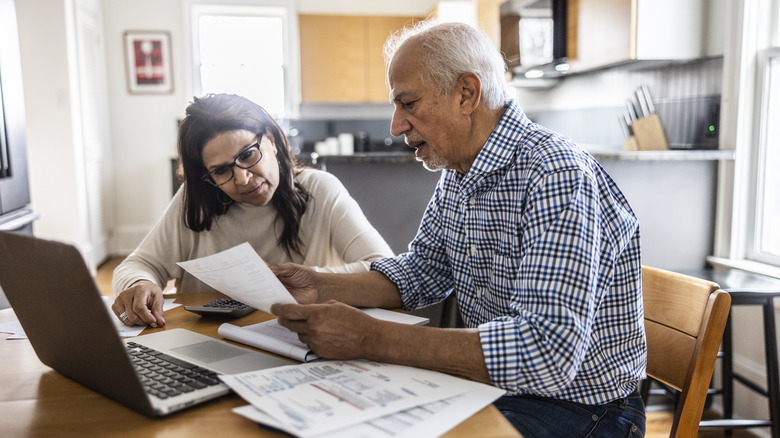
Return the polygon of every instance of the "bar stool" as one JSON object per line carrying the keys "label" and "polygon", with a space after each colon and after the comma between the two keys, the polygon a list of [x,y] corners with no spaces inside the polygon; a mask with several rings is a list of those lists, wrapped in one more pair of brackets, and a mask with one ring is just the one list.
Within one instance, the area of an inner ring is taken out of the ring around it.
{"label": "bar stool", "polygon": [[[767,384],[766,388],[733,371],[732,320],[730,313],[725,329],[722,341],[721,375],[721,390],[724,412],[723,419],[701,421],[700,428],[712,428],[727,429],[761,427],[771,427],[771,437],[780,438],[780,376],[778,372],[778,357],[773,298],[780,296],[780,280],[736,269],[713,268],[709,269],[678,271],[685,274],[709,280],[718,283],[720,287],[731,295],[731,306],[750,305],[758,305],[762,306]],[[746,419],[733,419],[734,392],[732,384],[735,380],[768,399],[770,420]]]}

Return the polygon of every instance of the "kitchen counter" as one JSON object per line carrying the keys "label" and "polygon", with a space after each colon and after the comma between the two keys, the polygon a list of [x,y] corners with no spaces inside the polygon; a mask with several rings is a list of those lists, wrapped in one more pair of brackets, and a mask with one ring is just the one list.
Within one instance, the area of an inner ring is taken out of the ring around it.
{"label": "kitchen counter", "polygon": [[734,160],[735,150],[675,150],[653,151],[609,151],[590,149],[585,147],[598,161],[610,160],[625,161],[701,161],[724,160]]}
{"label": "kitchen counter", "polygon": [[[733,160],[735,154],[733,150],[677,150],[655,151],[617,151],[605,150],[603,147],[584,145],[585,149],[589,151],[597,161],[706,161]],[[387,164],[402,164],[415,162],[415,155],[410,151],[408,152],[385,152],[357,153],[350,155],[319,155],[315,153],[299,155],[299,159],[312,166],[325,169],[329,163],[348,164],[380,163]]]}

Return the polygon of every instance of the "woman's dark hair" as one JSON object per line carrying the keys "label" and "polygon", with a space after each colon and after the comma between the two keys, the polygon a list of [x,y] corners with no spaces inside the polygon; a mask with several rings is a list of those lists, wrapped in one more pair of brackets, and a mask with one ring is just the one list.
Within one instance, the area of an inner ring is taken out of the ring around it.
{"label": "woman's dark hair", "polygon": [[197,232],[209,230],[217,216],[225,214],[234,202],[217,188],[202,179],[206,171],[201,152],[207,143],[221,133],[237,130],[246,130],[258,134],[270,132],[277,151],[276,158],[279,164],[279,184],[271,201],[284,225],[277,243],[283,246],[289,256],[294,252],[301,254],[299,233],[301,218],[306,209],[310,194],[293,179],[302,170],[296,163],[290,143],[277,123],[262,107],[241,96],[228,94],[210,94],[193,100],[186,110],[186,116],[180,123],[178,132],[179,178],[183,185],[184,208],[181,216],[185,226]]}

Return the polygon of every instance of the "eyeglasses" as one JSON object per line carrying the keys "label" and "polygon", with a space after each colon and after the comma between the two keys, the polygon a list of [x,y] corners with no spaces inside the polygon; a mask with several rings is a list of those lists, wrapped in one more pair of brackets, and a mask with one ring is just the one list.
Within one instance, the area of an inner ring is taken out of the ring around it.
{"label": "eyeglasses", "polygon": [[260,148],[260,142],[263,136],[258,136],[255,142],[244,149],[236,155],[231,163],[220,166],[203,175],[203,180],[217,187],[224,185],[233,179],[234,175],[234,167],[236,166],[242,169],[249,169],[258,163],[264,157]]}

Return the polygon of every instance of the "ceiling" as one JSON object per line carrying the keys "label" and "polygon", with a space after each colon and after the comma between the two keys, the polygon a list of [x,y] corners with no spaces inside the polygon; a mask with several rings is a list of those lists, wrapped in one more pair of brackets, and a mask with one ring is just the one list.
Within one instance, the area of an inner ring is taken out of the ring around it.
{"label": "ceiling", "polygon": [[355,15],[385,15],[408,16],[423,16],[431,12],[440,0],[297,0],[297,9],[299,13],[310,14],[332,14]]}

